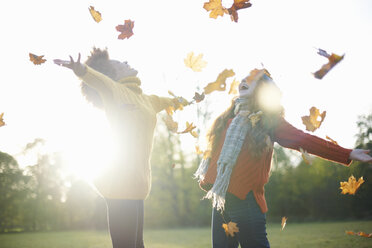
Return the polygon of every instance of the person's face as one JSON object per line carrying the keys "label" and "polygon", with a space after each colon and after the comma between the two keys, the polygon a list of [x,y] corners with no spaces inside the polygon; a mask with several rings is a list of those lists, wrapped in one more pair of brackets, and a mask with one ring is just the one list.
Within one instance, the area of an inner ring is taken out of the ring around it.
{"label": "person's face", "polygon": [[115,69],[116,73],[116,80],[120,80],[120,79],[137,75],[138,71],[132,68],[128,65],[127,61],[122,62],[115,60],[110,60],[110,62],[111,66]]}
{"label": "person's face", "polygon": [[254,81],[249,84],[247,82],[248,75],[247,77],[243,79],[239,85],[239,97],[244,98],[249,98],[253,93],[257,85],[257,81]]}

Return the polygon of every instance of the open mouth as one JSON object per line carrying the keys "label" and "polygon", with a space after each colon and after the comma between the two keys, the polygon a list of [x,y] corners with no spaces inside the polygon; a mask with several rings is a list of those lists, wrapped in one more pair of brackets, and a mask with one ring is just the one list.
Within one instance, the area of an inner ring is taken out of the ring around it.
{"label": "open mouth", "polygon": [[246,83],[242,83],[244,84],[241,84],[239,90],[248,90],[249,88],[249,87]]}

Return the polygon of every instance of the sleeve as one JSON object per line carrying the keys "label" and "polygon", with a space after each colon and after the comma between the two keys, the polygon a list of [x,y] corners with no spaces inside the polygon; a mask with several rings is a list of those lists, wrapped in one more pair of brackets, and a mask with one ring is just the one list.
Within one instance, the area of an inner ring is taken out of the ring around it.
{"label": "sleeve", "polygon": [[138,98],[129,88],[122,84],[119,84],[107,76],[99,72],[88,66],[86,66],[87,70],[85,74],[79,78],[94,89],[103,97],[107,97],[111,98],[113,97],[125,103],[136,103]]}
{"label": "sleeve", "polygon": [[281,146],[299,151],[301,148],[311,154],[315,155],[324,159],[339,163],[348,166],[351,164],[352,160],[348,159],[352,149],[347,149],[318,137],[304,132],[296,128],[287,122],[287,121],[283,119],[279,122],[274,134],[274,140],[281,145]]}
{"label": "sleeve", "polygon": [[152,106],[156,113],[157,113],[165,109],[170,106],[177,108],[177,100],[173,98],[164,97],[160,97],[155,95],[149,95],[148,97],[150,101]]}

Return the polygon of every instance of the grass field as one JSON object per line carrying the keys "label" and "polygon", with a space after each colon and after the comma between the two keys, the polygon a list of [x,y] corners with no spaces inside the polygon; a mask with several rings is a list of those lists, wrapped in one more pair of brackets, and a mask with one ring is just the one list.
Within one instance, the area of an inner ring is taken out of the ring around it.
{"label": "grass field", "polygon": [[[344,230],[351,230],[355,232],[363,231],[367,233],[372,233],[372,221],[362,221],[358,222],[340,222],[318,223],[302,223],[298,224],[289,222],[282,232],[279,224],[267,224],[268,237],[272,248],[328,248],[349,248],[353,247],[364,248],[372,248],[372,238],[368,238],[346,235]],[[89,231],[72,231],[68,232],[51,232],[33,233],[11,234],[0,234],[0,248],[110,248],[111,246],[109,235],[107,232]],[[204,248],[211,247],[211,238],[209,228],[195,228],[191,229],[145,230],[145,244],[146,248]]]}

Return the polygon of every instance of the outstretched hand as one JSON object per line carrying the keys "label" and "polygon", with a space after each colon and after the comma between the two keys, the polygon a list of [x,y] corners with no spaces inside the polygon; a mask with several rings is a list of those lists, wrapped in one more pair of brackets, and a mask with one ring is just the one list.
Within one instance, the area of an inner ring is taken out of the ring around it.
{"label": "outstretched hand", "polygon": [[79,53],[77,61],[75,62],[73,58],[70,55],[70,61],[63,60],[57,59],[54,60],[54,63],[60,66],[62,66],[70,69],[74,71],[75,74],[80,77],[84,75],[86,72],[86,68],[84,65],[80,63],[81,55],[80,53]]}
{"label": "outstretched hand", "polygon": [[355,149],[350,153],[349,158],[352,160],[364,162],[372,163],[372,157],[369,155],[370,151],[370,150],[359,149]]}

